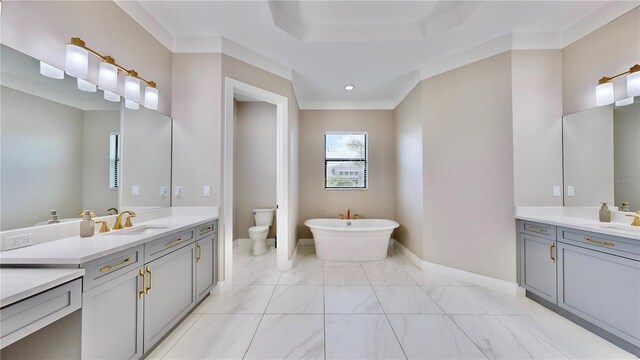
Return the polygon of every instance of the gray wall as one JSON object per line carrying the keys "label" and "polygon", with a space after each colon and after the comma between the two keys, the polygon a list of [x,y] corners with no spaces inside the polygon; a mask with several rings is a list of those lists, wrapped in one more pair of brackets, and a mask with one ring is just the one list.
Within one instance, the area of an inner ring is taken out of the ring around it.
{"label": "gray wall", "polygon": [[[252,209],[257,208],[275,208],[276,202],[276,106],[265,102],[238,102],[235,113],[234,126],[234,237],[244,239],[249,239],[248,229],[255,225]],[[270,229],[268,238],[274,238],[276,231],[276,222],[274,217],[274,225]]]}
{"label": "gray wall", "polygon": [[394,151],[396,168],[395,185],[395,201],[396,221],[401,225],[394,233],[394,238],[418,256],[423,256],[423,219],[424,215],[423,182],[424,178],[422,162],[423,153],[422,130],[425,115],[422,106],[422,87],[419,83],[399,105],[394,112],[395,137],[394,141],[395,147]]}
{"label": "gray wall", "polygon": [[[311,234],[303,221],[313,218],[337,218],[339,213],[345,213],[348,208],[366,218],[395,219],[395,197],[394,192],[395,172],[393,111],[381,110],[309,110],[300,112],[300,172],[299,233],[301,238],[312,238]],[[324,131],[368,131],[368,190],[324,190]]]}
{"label": "gray wall", "polygon": [[83,174],[82,179],[82,209],[93,209],[98,215],[107,215],[107,209],[113,207],[118,209],[118,189],[109,189],[109,140],[111,132],[120,132],[120,111],[83,111],[83,161],[82,170]]}
{"label": "gray wall", "polygon": [[640,102],[635,104],[614,109],[614,170],[615,184],[614,188],[615,196],[615,203],[618,207],[622,201],[629,202],[629,206],[632,211],[640,210]]}
{"label": "gray wall", "polygon": [[48,219],[48,209],[58,209],[60,218],[77,217],[76,213],[82,208],[83,111],[37,97],[2,86],[1,131],[1,220],[2,230],[30,226]]}

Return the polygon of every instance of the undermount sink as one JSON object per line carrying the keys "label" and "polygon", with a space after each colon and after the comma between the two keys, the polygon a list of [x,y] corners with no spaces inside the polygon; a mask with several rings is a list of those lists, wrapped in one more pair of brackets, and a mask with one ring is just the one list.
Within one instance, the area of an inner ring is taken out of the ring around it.
{"label": "undermount sink", "polygon": [[144,235],[153,233],[168,228],[168,226],[144,225],[136,226],[129,228],[121,230],[117,230],[107,235]]}
{"label": "undermount sink", "polygon": [[620,224],[608,223],[606,224],[601,224],[597,227],[605,229],[611,229],[625,231],[635,233],[640,233],[640,227],[635,227],[635,226]]}

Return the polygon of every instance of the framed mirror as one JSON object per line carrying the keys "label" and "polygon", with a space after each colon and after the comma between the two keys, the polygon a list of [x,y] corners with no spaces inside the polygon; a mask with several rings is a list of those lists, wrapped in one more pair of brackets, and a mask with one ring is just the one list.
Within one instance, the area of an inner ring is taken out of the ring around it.
{"label": "framed mirror", "polygon": [[563,123],[564,206],[600,206],[600,202],[606,202],[611,206],[616,206],[619,210],[632,211],[640,211],[640,99],[636,98],[634,103],[624,106],[607,105],[564,116]]}
{"label": "framed mirror", "polygon": [[[0,89],[0,186],[0,231],[48,224],[51,218],[50,210],[54,210],[60,222],[80,220],[79,212],[84,209],[93,210],[98,217],[115,213],[124,208],[138,210],[170,206],[171,154],[171,118],[140,106],[139,110],[125,109],[121,102],[106,101],[102,91],[89,92],[79,90],[77,79],[65,74],[63,79],[53,79],[40,74],[40,61],[2,44],[0,51],[1,60]],[[131,188],[130,184],[138,185],[138,195],[126,196],[124,189],[131,195]],[[162,195],[160,188],[167,189]]]}

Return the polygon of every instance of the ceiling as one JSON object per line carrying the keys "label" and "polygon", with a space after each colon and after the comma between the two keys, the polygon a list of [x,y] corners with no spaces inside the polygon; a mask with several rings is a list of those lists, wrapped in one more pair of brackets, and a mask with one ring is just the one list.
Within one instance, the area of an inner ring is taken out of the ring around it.
{"label": "ceiling", "polygon": [[[292,80],[300,107],[304,109],[330,108],[393,109],[419,80],[510,49],[544,49],[562,48],[638,5],[638,1],[266,1],[146,1],[117,1],[115,2],[173,52],[222,52]],[[342,88],[350,83],[357,88],[349,93]]]}

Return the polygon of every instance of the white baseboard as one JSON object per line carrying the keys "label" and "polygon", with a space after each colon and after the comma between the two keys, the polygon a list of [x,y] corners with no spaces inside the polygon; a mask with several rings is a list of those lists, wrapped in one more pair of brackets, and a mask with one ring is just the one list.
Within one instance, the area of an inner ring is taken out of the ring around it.
{"label": "white baseboard", "polygon": [[[250,239],[236,239],[232,242],[234,242],[234,247],[239,246],[252,246],[254,245],[254,241]],[[272,238],[270,239],[266,239],[266,245],[269,246],[275,246],[275,240],[276,239]]]}
{"label": "white baseboard", "polygon": [[315,244],[314,239],[312,238],[310,239],[299,239],[298,244],[302,245],[303,246],[314,246]]}
{"label": "white baseboard", "polygon": [[423,270],[433,272],[433,273],[445,276],[471,284],[496,290],[516,296],[523,296],[518,284],[478,274],[471,272],[450,267],[422,260],[403,245],[395,240],[394,245],[415,264]]}

